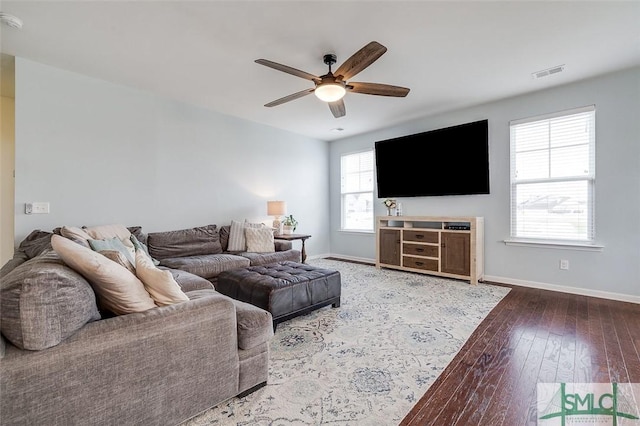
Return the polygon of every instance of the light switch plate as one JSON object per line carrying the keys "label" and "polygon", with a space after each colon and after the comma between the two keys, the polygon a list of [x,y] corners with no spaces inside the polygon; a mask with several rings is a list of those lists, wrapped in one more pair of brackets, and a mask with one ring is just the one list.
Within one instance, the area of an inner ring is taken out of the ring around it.
{"label": "light switch plate", "polygon": [[34,202],[30,203],[26,203],[25,206],[25,214],[46,214],[50,213],[50,206],[49,202]]}

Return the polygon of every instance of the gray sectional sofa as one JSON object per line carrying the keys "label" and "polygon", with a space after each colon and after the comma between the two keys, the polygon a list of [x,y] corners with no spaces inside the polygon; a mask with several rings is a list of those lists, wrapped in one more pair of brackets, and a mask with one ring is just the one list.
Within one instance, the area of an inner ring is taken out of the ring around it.
{"label": "gray sectional sofa", "polygon": [[[219,273],[225,270],[286,260],[300,261],[300,253],[285,242],[278,242],[273,253],[226,252],[229,227],[210,226],[145,235],[139,227],[129,227],[130,232],[148,247],[149,254],[159,262],[159,268],[168,270],[188,297],[188,301],[119,316],[99,310],[100,304],[88,281],[62,261],[50,244],[52,232],[34,231],[21,243],[14,256],[1,270],[0,303],[0,421],[2,425],[175,425],[232,397],[250,392],[266,384],[269,358],[269,342],[273,335],[271,313],[262,309],[230,298],[215,291],[213,285]],[[209,244],[217,235],[219,244]]]}

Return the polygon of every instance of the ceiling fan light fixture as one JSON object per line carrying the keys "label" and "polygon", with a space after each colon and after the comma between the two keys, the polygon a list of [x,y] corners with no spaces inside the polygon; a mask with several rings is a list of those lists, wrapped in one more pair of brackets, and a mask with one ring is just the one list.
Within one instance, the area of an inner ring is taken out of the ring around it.
{"label": "ceiling fan light fixture", "polygon": [[336,83],[324,83],[317,86],[314,92],[317,97],[321,100],[325,102],[335,102],[343,98],[346,93],[346,89],[343,85]]}

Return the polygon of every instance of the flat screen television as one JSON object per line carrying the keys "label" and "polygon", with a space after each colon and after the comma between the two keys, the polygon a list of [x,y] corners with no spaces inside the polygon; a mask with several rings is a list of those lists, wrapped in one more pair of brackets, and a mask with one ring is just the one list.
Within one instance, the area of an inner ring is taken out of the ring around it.
{"label": "flat screen television", "polygon": [[489,194],[489,166],[488,119],[376,142],[375,151],[377,190],[379,198],[456,195]]}

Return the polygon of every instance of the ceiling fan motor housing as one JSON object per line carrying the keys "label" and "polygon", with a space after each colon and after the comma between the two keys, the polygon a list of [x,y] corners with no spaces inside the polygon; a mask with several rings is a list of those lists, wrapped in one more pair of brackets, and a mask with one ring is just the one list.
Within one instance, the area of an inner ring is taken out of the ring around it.
{"label": "ceiling fan motor housing", "polygon": [[330,67],[337,62],[337,56],[334,54],[327,54],[323,56],[323,59],[324,63]]}

